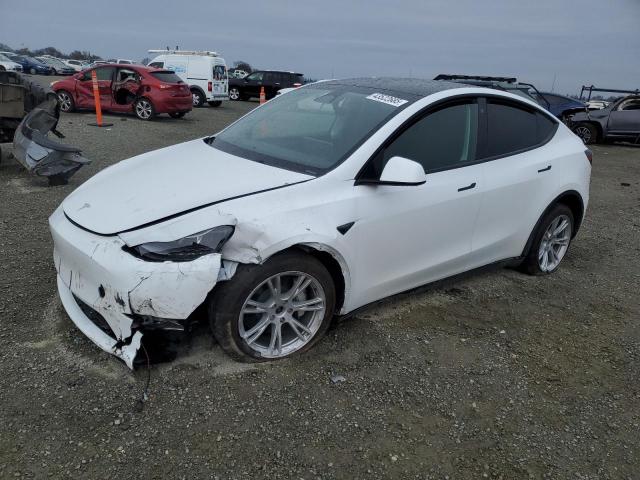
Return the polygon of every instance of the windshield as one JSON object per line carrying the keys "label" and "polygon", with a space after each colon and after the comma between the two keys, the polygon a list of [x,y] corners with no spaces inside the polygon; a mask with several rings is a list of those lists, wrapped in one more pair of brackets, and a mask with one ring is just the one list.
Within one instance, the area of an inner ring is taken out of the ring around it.
{"label": "windshield", "polygon": [[339,164],[382,125],[418,98],[408,94],[388,92],[381,93],[370,88],[322,83],[301,88],[273,99],[226,129],[209,142],[215,148],[248,159],[290,170],[317,175],[327,172]]}

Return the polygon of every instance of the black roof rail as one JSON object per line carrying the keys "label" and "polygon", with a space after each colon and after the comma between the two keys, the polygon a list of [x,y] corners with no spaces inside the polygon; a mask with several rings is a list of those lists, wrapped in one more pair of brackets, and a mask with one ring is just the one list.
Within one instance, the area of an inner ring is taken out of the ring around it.
{"label": "black roof rail", "polygon": [[493,82],[517,83],[517,79],[514,77],[504,77],[482,76],[465,75],[445,74],[438,74],[433,80],[444,80],[448,81],[463,80],[471,80]]}
{"label": "black roof rail", "polygon": [[630,90],[612,89],[595,87],[593,84],[589,86],[582,86],[580,97],[580,100],[583,100],[583,96],[585,92],[588,92],[588,96],[585,100],[589,101],[593,92],[619,93],[640,95],[640,90],[638,89],[634,90]]}

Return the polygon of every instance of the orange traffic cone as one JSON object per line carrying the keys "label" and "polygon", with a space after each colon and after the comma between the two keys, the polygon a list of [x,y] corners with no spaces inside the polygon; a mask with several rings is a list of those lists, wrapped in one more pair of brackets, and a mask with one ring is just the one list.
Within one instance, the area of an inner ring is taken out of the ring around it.
{"label": "orange traffic cone", "polygon": [[266,101],[266,96],[264,86],[261,86],[260,93],[260,104],[264,104]]}

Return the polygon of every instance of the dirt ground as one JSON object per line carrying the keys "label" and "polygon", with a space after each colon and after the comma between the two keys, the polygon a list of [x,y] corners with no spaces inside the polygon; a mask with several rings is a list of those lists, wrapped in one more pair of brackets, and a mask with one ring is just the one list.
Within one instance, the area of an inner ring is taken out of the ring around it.
{"label": "dirt ground", "polygon": [[[224,355],[205,330],[194,336],[176,361],[151,367],[150,395],[141,412],[136,407],[148,373],[144,367],[132,373],[122,363],[92,345],[70,322],[57,299],[47,218],[67,194],[99,170],[133,155],[216,132],[256,104],[240,102],[196,110],[179,121],[165,117],[144,123],[131,116],[106,116],[115,125],[107,130],[86,125],[95,119],[91,113],[64,114],[59,127],[68,142],[82,147],[93,163],[79,172],[68,186],[48,188],[43,180],[31,177],[5,155],[0,164],[0,473],[0,478],[351,479],[460,479],[473,478],[634,479],[640,477],[640,328],[640,148],[616,145],[595,147],[591,202],[586,219],[560,271],[546,278],[525,276],[511,269],[492,267],[392,299],[335,326],[313,350],[295,359],[256,366],[235,363]],[[332,383],[333,375],[342,375],[346,381]]]}

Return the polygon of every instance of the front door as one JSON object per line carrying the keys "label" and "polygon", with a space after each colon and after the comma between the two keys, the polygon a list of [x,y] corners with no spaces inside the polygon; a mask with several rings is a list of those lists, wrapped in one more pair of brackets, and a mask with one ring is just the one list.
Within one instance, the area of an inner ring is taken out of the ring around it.
{"label": "front door", "polygon": [[259,96],[261,87],[263,86],[264,72],[256,72],[247,76],[244,80],[243,93],[247,96]]}
{"label": "front door", "polygon": [[[96,72],[98,83],[100,98],[101,108],[107,110],[111,108],[112,104],[112,84],[115,67],[98,67],[94,69]],[[77,100],[77,107],[95,109],[93,90],[93,86],[91,72],[93,70],[87,70],[77,82],[76,86]]]}
{"label": "front door", "polygon": [[483,166],[476,163],[478,107],[473,98],[440,107],[417,120],[377,154],[365,168],[367,178],[378,178],[387,161],[395,155],[419,162],[426,171],[426,183],[418,186],[357,185],[357,219],[349,233],[359,257],[352,275],[355,290],[364,292],[355,302],[360,305],[469,269],[468,260],[471,254],[472,236],[478,213],[483,186]]}
{"label": "front door", "polygon": [[610,133],[617,134],[640,134],[640,97],[630,97],[622,100],[618,105],[613,108],[608,121],[608,129]]}

